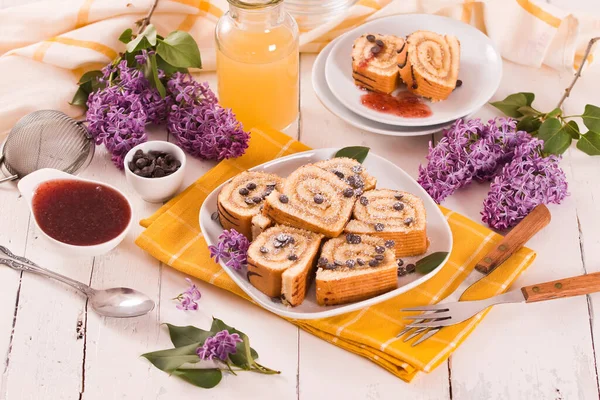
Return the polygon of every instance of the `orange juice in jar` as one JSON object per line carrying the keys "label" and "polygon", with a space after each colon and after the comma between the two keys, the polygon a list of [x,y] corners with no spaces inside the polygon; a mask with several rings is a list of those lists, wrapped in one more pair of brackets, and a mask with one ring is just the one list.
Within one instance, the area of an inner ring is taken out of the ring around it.
{"label": "orange juice in jar", "polygon": [[246,130],[258,125],[265,125],[282,131],[298,118],[299,66],[298,29],[294,20],[283,8],[283,0],[229,0],[229,10],[219,21],[216,27],[218,89],[221,106],[231,108]]}

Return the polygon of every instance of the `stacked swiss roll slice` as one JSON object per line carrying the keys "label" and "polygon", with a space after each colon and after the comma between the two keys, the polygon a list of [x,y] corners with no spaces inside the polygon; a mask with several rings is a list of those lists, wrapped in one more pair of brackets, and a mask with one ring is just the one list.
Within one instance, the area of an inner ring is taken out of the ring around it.
{"label": "stacked swiss roll slice", "polygon": [[421,254],[427,250],[427,239],[425,231],[426,217],[422,202],[415,196],[405,192],[375,189],[377,182],[358,161],[348,158],[334,158],[300,167],[284,179],[271,174],[256,172],[244,172],[225,185],[219,196],[219,216],[224,227],[240,228],[252,241],[248,253],[247,277],[250,283],[267,296],[280,299],[289,306],[296,306],[302,303],[312,282],[316,284],[316,301],[321,305],[334,305],[363,300],[394,289],[398,286],[396,257]]}
{"label": "stacked swiss roll slice", "polygon": [[436,101],[445,100],[457,86],[460,60],[460,44],[457,38],[451,35],[443,35],[428,31],[416,31],[403,39],[393,35],[365,34],[355,39],[352,52],[352,62],[353,78],[356,85],[371,91],[390,94],[397,88],[400,80],[405,83],[408,91],[420,96]]}

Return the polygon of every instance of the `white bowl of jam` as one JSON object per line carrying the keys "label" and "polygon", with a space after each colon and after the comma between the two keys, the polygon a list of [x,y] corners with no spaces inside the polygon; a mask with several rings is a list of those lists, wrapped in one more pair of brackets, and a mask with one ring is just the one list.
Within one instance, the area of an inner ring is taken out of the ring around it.
{"label": "white bowl of jam", "polygon": [[31,209],[36,225],[46,238],[63,250],[72,255],[81,256],[94,256],[106,253],[116,247],[125,237],[133,222],[132,205],[125,195],[117,189],[104,183],[85,179],[54,169],[42,169],[25,176],[18,184],[18,188]]}

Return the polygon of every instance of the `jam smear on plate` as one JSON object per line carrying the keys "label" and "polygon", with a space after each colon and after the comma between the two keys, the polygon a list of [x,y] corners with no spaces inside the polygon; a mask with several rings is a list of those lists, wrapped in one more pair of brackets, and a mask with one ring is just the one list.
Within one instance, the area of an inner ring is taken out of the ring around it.
{"label": "jam smear on plate", "polygon": [[132,212],[128,202],[123,195],[111,188],[97,183],[65,179],[58,179],[45,182],[38,186],[32,200],[32,207],[34,216],[40,228],[49,236],[56,240],[70,245],[85,246],[101,244],[117,237],[125,230],[130,221]]}
{"label": "jam smear on plate", "polygon": [[408,118],[423,118],[433,115],[429,106],[423,102],[420,98],[413,94],[405,91],[395,96],[390,94],[386,94],[373,92],[369,92],[361,96],[361,103],[367,107],[376,111]]}

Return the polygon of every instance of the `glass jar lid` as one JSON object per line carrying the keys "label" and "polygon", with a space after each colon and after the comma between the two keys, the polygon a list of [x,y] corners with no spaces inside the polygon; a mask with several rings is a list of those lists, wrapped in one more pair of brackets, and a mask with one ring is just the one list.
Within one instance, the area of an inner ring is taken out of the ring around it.
{"label": "glass jar lid", "polygon": [[283,0],[227,0],[229,4],[238,8],[245,9],[257,9],[266,8],[283,2]]}

